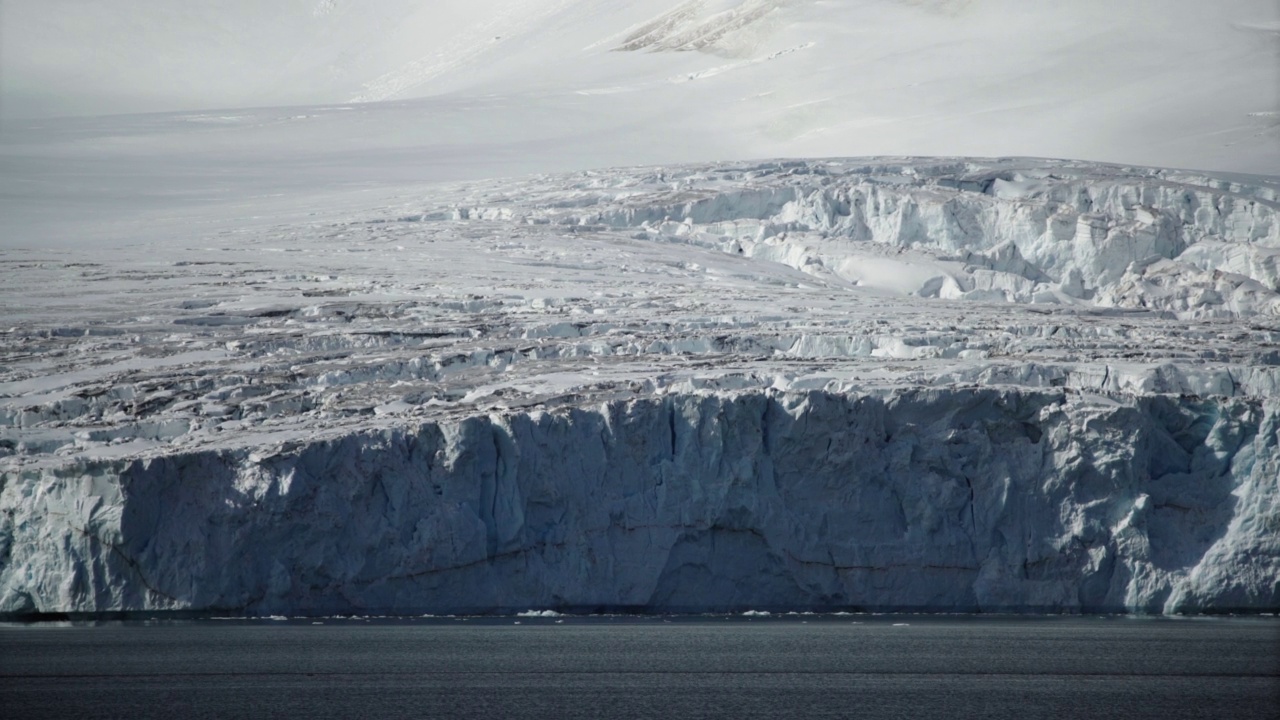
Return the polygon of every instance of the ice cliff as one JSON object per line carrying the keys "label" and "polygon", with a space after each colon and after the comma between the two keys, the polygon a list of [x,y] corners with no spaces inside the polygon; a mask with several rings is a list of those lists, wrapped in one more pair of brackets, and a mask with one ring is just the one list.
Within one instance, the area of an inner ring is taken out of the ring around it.
{"label": "ice cliff", "polygon": [[106,252],[10,251],[2,304],[10,311],[0,386],[0,614],[163,610],[295,614],[627,609],[640,611],[917,609],[959,611],[1259,612],[1280,610],[1280,287],[1276,181],[1048,161],[887,160],[749,164],[613,171],[439,188],[430,198],[339,222],[296,225]]}
{"label": "ice cliff", "polygon": [[248,452],[210,451],[70,467],[56,473],[8,478],[3,497],[3,595],[6,612],[202,608],[251,613],[444,612],[526,608],[682,610],[909,608],[961,611],[1002,610],[1182,612],[1275,607],[1280,601],[1280,543],[1277,538],[1280,414],[1273,403],[1152,397],[1122,402],[1092,400],[1065,393],[916,389],[861,396],[817,392],[674,395],[547,412],[496,414]]}

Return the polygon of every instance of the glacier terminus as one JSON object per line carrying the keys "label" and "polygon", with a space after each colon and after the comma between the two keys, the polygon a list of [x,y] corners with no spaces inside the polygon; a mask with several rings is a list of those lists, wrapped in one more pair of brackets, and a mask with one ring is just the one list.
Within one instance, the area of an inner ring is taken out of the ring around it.
{"label": "glacier terminus", "polygon": [[670,165],[440,184],[421,195],[341,217],[255,225],[122,248],[6,249],[0,408],[0,612],[8,616],[147,611],[269,615],[555,611],[732,612],[773,609],[1187,613],[1275,612],[1280,595],[1280,179],[1047,160],[878,158]]}

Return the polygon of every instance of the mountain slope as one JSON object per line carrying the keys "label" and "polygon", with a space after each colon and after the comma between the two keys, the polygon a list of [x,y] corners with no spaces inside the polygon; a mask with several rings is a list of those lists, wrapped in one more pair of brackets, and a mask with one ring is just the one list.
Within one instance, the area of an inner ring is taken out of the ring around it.
{"label": "mountain slope", "polygon": [[1210,4],[1180,0],[1087,1],[1031,7],[1008,0],[850,0],[844,3],[809,0],[570,0],[447,2],[305,0],[266,4],[232,0],[178,8],[159,0],[125,0],[109,5],[61,0],[7,3],[4,12],[4,112],[9,115],[361,102],[452,95],[542,99],[579,94],[597,99],[583,110],[601,132],[617,132],[620,118],[655,107],[684,121],[664,131],[715,134],[738,156],[907,154],[1034,155],[1262,172],[1280,168],[1278,10],[1270,0],[1236,0]]}

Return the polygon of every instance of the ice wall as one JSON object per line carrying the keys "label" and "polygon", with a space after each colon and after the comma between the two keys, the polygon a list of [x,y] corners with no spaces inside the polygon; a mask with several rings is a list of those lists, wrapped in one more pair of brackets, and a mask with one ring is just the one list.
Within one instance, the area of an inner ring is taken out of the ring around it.
{"label": "ice wall", "polygon": [[60,468],[5,472],[0,500],[0,611],[7,613],[181,609],[243,613],[449,612],[539,608],[722,611],[777,608],[1183,612],[1276,609],[1280,604],[1280,409],[1271,401],[1160,396],[1116,400],[1067,391],[959,388],[890,390],[864,394],[759,391],[670,395],[543,412],[515,412],[340,435],[303,444],[204,451],[134,460],[72,462]]}
{"label": "ice wall", "polygon": [[176,609],[237,613],[424,612],[612,608],[650,610],[819,609],[1277,611],[1280,582],[1276,398],[1280,396],[1280,186],[1276,180],[1059,161],[876,158],[733,163],[608,170],[451,186],[338,223],[316,222],[104,251],[13,251],[0,295],[7,323],[0,333],[0,613]]}

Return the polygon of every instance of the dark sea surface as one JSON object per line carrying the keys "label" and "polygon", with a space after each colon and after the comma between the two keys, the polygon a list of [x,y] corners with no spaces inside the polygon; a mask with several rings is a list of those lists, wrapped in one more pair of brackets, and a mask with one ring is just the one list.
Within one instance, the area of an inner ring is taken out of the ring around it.
{"label": "dark sea surface", "polygon": [[596,617],[402,620],[212,621],[2,626],[0,630],[0,716],[7,718],[721,718],[1280,718],[1280,621],[1274,618],[1144,619],[1117,617],[775,616],[763,618]]}

